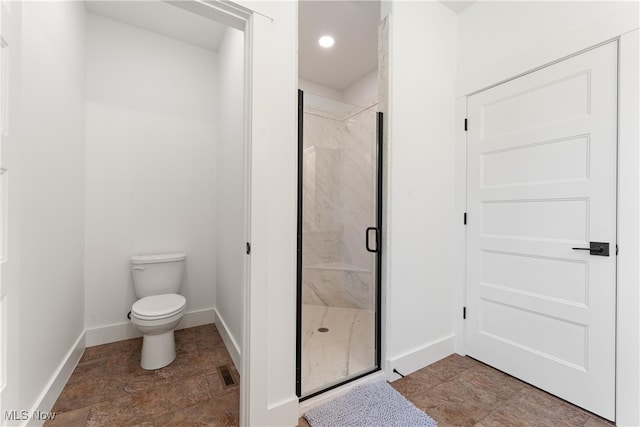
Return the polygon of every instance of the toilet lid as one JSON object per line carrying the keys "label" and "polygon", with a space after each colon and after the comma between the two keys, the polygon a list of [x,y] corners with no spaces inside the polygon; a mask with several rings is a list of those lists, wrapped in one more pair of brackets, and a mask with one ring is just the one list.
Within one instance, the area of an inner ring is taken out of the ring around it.
{"label": "toilet lid", "polygon": [[150,318],[165,317],[170,316],[183,309],[186,303],[186,300],[184,296],[177,294],[160,294],[162,295],[157,295],[145,297],[135,302],[132,307],[132,313],[138,317]]}

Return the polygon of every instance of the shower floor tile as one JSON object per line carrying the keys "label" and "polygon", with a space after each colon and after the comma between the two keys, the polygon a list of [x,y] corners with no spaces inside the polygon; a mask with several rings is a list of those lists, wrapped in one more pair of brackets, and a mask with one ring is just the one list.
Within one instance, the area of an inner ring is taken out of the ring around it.
{"label": "shower floor tile", "polygon": [[[54,419],[44,422],[46,426],[176,425],[190,424],[230,426],[239,425],[239,375],[214,324],[175,331],[177,359],[167,367],[151,371],[143,370],[139,365],[142,338],[134,339],[87,348],[52,410],[56,415]],[[227,364],[235,384],[227,387],[216,368]]]}
{"label": "shower floor tile", "polygon": [[332,384],[343,380],[348,376],[353,376],[371,369],[375,363],[375,337],[374,333],[375,323],[374,313],[370,311],[356,308],[332,307],[317,305],[303,304],[302,322],[303,326],[302,349],[302,388],[303,394],[319,390]]}

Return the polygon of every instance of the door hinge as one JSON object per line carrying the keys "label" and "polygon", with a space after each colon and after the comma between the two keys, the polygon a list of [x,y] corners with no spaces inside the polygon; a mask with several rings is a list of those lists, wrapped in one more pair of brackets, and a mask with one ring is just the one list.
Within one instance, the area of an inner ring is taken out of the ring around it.
{"label": "door hinge", "polygon": [[616,246],[616,255],[618,255],[619,249],[617,243]]}
{"label": "door hinge", "polygon": [[251,251],[251,245],[248,241],[246,244],[246,254],[249,255],[250,255]]}
{"label": "door hinge", "polygon": [[466,211],[463,215],[463,224],[466,225],[467,225],[467,215]]}
{"label": "door hinge", "polygon": [[464,120],[464,130],[467,131],[468,129],[468,120],[466,117]]}
{"label": "door hinge", "polygon": [[463,307],[463,320],[466,320],[466,307],[467,306]]}

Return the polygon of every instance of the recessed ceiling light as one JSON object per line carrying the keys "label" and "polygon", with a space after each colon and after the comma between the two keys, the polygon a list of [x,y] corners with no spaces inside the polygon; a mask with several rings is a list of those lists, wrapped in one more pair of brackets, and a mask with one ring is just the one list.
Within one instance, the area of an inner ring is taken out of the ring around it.
{"label": "recessed ceiling light", "polygon": [[320,37],[318,41],[319,45],[325,48],[328,48],[333,46],[335,42],[334,38],[330,36],[326,35],[321,37]]}

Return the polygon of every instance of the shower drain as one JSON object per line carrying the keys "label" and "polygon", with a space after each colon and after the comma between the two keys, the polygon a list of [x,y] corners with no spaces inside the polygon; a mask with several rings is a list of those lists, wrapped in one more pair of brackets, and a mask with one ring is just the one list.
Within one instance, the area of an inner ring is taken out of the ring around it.
{"label": "shower drain", "polygon": [[317,329],[318,332],[325,333],[329,331],[329,329],[325,327],[321,327]]}

